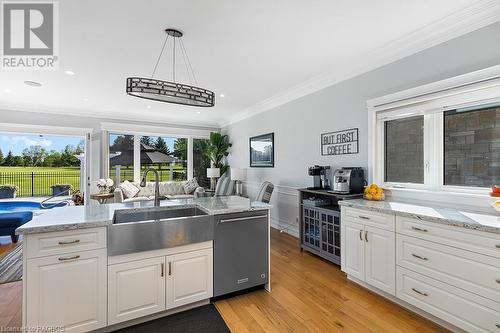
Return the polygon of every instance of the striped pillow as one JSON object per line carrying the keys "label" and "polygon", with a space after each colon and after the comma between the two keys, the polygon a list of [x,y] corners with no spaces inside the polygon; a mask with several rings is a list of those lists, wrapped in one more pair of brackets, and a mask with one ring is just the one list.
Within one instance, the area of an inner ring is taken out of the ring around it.
{"label": "striped pillow", "polygon": [[222,177],[221,176],[217,182],[217,183],[215,191],[215,196],[229,196],[234,194],[235,181],[231,180],[232,179],[228,176],[224,175]]}
{"label": "striped pillow", "polygon": [[267,203],[269,203],[271,199],[272,191],[273,193],[274,186],[273,184],[267,181],[265,181],[262,185],[257,195],[256,201]]}

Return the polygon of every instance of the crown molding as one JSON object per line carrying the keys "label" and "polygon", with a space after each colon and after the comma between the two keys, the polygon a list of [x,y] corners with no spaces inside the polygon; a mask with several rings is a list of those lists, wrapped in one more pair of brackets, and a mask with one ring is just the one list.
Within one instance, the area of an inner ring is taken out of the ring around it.
{"label": "crown molding", "polygon": [[334,67],[336,68],[283,91],[252,106],[241,110],[226,121],[221,122],[219,127],[224,127],[251,117],[338,83],[383,66],[424,50],[450,40],[500,21],[500,2],[496,0],[479,0],[473,4],[440,19],[391,42],[356,61],[351,59],[350,63]]}

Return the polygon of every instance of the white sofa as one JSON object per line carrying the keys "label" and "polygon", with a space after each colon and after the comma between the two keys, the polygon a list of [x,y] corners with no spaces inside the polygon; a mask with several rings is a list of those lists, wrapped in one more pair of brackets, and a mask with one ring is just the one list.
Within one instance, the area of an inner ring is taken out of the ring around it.
{"label": "white sofa", "polygon": [[[202,192],[205,190],[201,187],[196,188],[192,194],[186,194],[183,184],[184,186],[185,181],[177,182],[171,181],[169,182],[159,182],[159,188],[160,196],[164,196],[168,199],[176,199],[193,198],[196,192]],[[131,198],[127,198],[119,187],[116,188],[114,192],[114,199],[116,203],[121,203],[152,200],[154,199],[155,187],[155,182],[147,182],[145,187],[140,187],[139,182],[133,182],[131,183],[140,189],[139,193],[135,196]]]}

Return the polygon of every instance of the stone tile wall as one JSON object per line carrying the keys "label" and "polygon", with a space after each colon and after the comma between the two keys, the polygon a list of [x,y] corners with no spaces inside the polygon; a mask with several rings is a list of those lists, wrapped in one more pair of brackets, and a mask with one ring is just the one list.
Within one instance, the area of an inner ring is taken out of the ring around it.
{"label": "stone tile wall", "polygon": [[385,181],[392,182],[397,182],[424,183],[423,143],[423,130],[424,120],[423,116],[416,116],[403,119],[392,120],[385,122]]}
{"label": "stone tile wall", "polygon": [[475,187],[490,187],[495,184],[500,185],[500,107],[464,112],[449,111],[445,113],[444,120],[444,181],[445,185],[468,186]]}

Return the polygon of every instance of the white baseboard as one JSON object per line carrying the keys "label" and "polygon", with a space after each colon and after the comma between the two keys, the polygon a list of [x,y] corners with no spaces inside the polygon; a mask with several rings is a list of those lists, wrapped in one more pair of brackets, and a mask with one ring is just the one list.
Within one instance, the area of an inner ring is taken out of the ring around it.
{"label": "white baseboard", "polygon": [[299,229],[297,225],[289,223],[288,221],[280,220],[273,218],[271,218],[271,226],[276,229],[277,229],[281,232],[284,232],[288,234],[297,238],[299,238]]}

